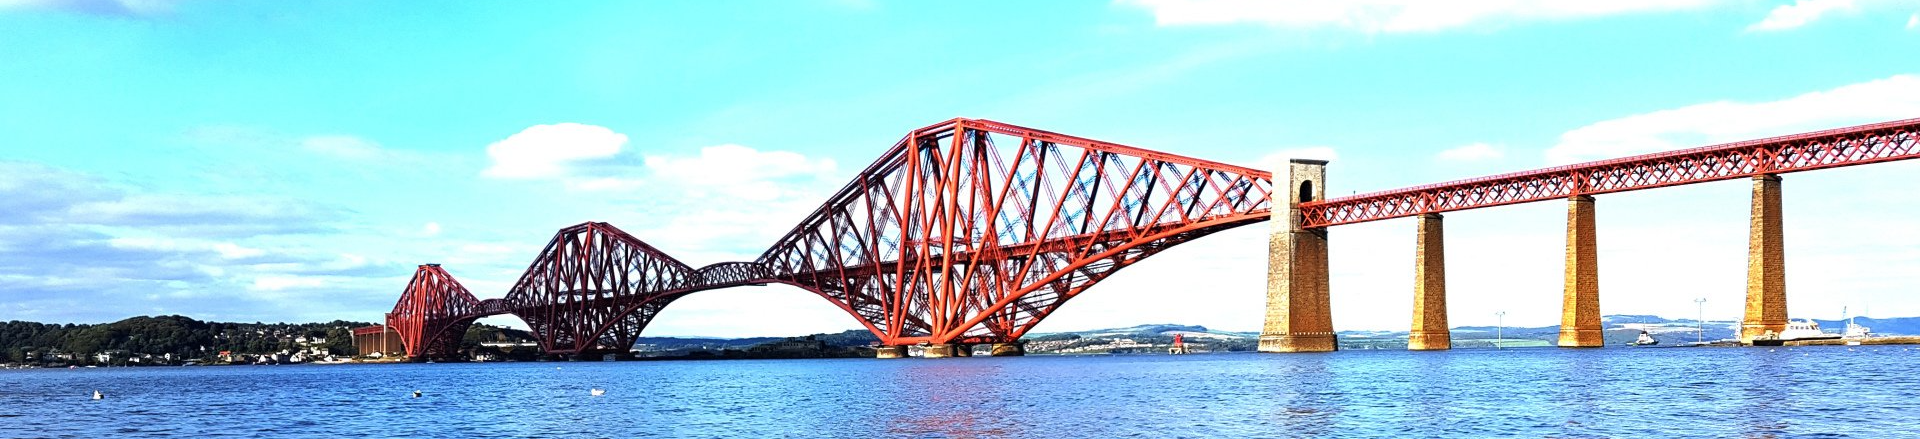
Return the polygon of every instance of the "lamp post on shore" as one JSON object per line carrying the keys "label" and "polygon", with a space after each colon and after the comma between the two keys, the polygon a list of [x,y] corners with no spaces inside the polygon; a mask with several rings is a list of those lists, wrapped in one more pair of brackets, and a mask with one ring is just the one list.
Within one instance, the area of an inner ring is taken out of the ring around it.
{"label": "lamp post on shore", "polygon": [[1504,342],[1503,330],[1504,332],[1504,317],[1505,311],[1496,311],[1497,322],[1497,342]]}
{"label": "lamp post on shore", "polygon": [[1704,343],[1704,304],[1707,300],[1704,298],[1697,298],[1695,301],[1697,305],[1697,317],[1696,321],[1697,331],[1697,343]]}

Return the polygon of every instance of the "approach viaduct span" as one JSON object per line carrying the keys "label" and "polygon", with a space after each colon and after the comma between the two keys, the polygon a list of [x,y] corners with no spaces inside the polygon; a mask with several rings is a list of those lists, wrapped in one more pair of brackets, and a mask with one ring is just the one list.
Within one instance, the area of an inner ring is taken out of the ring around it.
{"label": "approach viaduct span", "polygon": [[[856,317],[882,341],[881,357],[904,356],[906,345],[925,344],[927,356],[968,355],[969,345],[992,343],[994,355],[1020,354],[1019,338],[1062,304],[1113,273],[1166,248],[1224,229],[1272,220],[1267,318],[1259,346],[1263,352],[1334,351],[1327,277],[1327,229],[1335,225],[1418,216],[1412,349],[1447,349],[1441,212],[1555,199],[1569,199],[1567,262],[1561,346],[1601,346],[1592,195],[1746,177],[1754,179],[1748,299],[1741,339],[1783,329],[1786,322],[1779,183],[1780,173],[1920,158],[1920,118],[1326,199],[1324,161],[1293,160],[1277,193],[1268,172],[982,120],[955,119],[912,131],[754,261],[721,263],[695,269],[606,223],[589,222],[562,229],[504,298],[478,300],[437,264],[422,265],[387,319],[414,358],[452,353],[469,324],[482,316],[512,314],[523,319],[550,355],[625,351],[662,307],[690,293],[734,286],[784,283],[815,293]],[[1286,199],[1285,216],[1271,217],[1274,197]]]}

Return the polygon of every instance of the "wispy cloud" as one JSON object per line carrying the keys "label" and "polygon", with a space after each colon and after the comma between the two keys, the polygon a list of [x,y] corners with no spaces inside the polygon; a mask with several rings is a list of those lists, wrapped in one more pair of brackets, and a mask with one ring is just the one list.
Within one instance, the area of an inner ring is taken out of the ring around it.
{"label": "wispy cloud", "polygon": [[308,151],[324,155],[342,158],[361,160],[377,159],[388,153],[380,145],[372,141],[355,136],[339,135],[325,135],[308,137],[299,141],[300,145]]}
{"label": "wispy cloud", "polygon": [[799,221],[827,198],[843,182],[834,161],[788,151],[762,151],[735,143],[703,147],[695,156],[649,155],[644,160],[644,174],[655,209],[673,214],[657,216],[658,221],[647,225],[641,233],[670,248],[679,249],[685,260],[703,263],[729,259],[749,258],[759,253],[786,231],[785,227]]}
{"label": "wispy cloud", "polygon": [[692,157],[648,156],[645,160],[645,166],[655,178],[674,182],[699,192],[708,192],[744,201],[763,201],[784,195],[785,182],[796,179],[821,180],[829,177],[836,170],[836,164],[831,159],[813,159],[798,153],[786,151],[762,151],[735,144],[724,144],[702,148],[700,154]]}
{"label": "wispy cloud", "polygon": [[1855,0],[1796,0],[1793,4],[1777,6],[1761,21],[1749,26],[1746,30],[1753,31],[1774,31],[1798,28],[1831,13],[1856,10]]}
{"label": "wispy cloud", "polygon": [[182,140],[193,145],[293,153],[303,153],[308,157],[354,162],[394,164],[416,164],[425,160],[422,155],[412,151],[391,149],[373,140],[358,136],[345,134],[294,135],[256,127],[230,125],[207,125],[187,129],[182,136]]}
{"label": "wispy cloud", "polygon": [[1920,76],[1898,75],[1892,77],[1804,94],[1780,100],[1754,103],[1725,101],[1700,104],[1598,122],[1563,133],[1560,142],[1546,151],[1546,159],[1553,164],[1564,164],[1794,133],[1834,127],[1908,118],[1920,115]]}
{"label": "wispy cloud", "polygon": [[0,11],[12,9],[19,10],[45,10],[105,16],[136,17],[162,15],[172,12],[179,0],[0,0]]}
{"label": "wispy cloud", "polygon": [[[34,163],[0,160],[0,302],[25,305],[0,318],[33,318],[55,321],[100,321],[147,313],[189,311],[200,317],[286,318],[333,311],[297,307],[348,286],[370,284],[402,272],[390,262],[328,252],[309,244],[335,232],[349,213],[342,209],[293,199],[185,193],[152,193],[92,175]],[[294,282],[258,281],[261,276],[306,277]],[[304,278],[327,279],[326,288],[298,289],[313,282]],[[256,284],[276,293],[257,296]]]}
{"label": "wispy cloud", "polygon": [[840,182],[835,161],[788,151],[765,151],[738,144],[721,144],[700,148],[697,154],[643,153],[626,148],[628,137],[606,127],[565,123],[532,127],[486,147],[494,165],[482,174],[489,177],[561,185],[566,189],[627,207],[624,212],[606,212],[611,217],[626,218],[626,230],[692,264],[749,258],[763,250],[786,229],[767,225],[781,221],[796,221],[815,208]]}
{"label": "wispy cloud", "polygon": [[1116,2],[1145,8],[1153,13],[1157,24],[1164,26],[1251,23],[1293,28],[1339,28],[1371,33],[1427,32],[1461,28],[1471,28],[1531,21],[1564,20],[1625,14],[1695,9],[1718,4],[1721,0],[1625,0],[1592,2],[1544,0],[1507,0],[1464,2],[1443,2],[1416,0],[1332,0],[1328,1],[1260,0],[1120,0]]}

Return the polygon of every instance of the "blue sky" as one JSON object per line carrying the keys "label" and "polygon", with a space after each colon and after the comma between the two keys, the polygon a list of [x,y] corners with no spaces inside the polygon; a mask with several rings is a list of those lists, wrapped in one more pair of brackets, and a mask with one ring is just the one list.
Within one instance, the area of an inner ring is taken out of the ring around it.
{"label": "blue sky", "polygon": [[[155,0],[0,0],[0,297],[0,319],[98,323],[141,314],[174,313],[215,320],[375,320],[391,306],[417,263],[440,262],[482,297],[499,297],[556,229],[587,220],[610,221],[694,265],[751,258],[907,130],[957,116],[996,120],[1236,164],[1271,166],[1287,157],[1331,158],[1330,193],[1361,192],[1920,115],[1920,3],[1870,0],[1560,2],[1520,0],[1458,3],[1392,0],[1296,2],[1170,0],[945,3],[864,1],[664,2],[303,2]],[[1920,231],[1913,227],[1920,163],[1896,163],[1786,176],[1789,301],[1795,317],[1834,317],[1844,305],[1882,316],[1920,316]],[[1603,312],[1684,316],[1705,296],[1708,318],[1735,318],[1744,294],[1747,182],[1738,181],[1606,196],[1599,200]],[[1123,272],[1068,305],[1035,330],[1044,332],[1166,321],[1256,331],[1264,302],[1265,228],[1255,225],[1183,245]],[[1448,215],[1449,283],[1453,324],[1491,324],[1499,310],[1510,324],[1554,325],[1558,316],[1564,205],[1538,203]],[[1411,310],[1412,223],[1401,219],[1333,230],[1335,326],[1341,329],[1405,329]],[[655,335],[781,335],[857,328],[851,316],[796,288],[769,286],[702,293],[675,303],[648,330]]]}

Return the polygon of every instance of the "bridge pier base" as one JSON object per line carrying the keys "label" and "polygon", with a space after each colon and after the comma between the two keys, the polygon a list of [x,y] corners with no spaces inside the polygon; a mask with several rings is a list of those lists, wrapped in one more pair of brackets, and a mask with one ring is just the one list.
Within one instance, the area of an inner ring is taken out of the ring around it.
{"label": "bridge pier base", "polygon": [[880,346],[875,348],[876,352],[876,358],[881,359],[889,359],[904,358],[908,356],[906,346]]}
{"label": "bridge pier base", "polygon": [[1753,339],[1769,332],[1779,333],[1784,331],[1788,322],[1786,304],[1783,225],[1781,193],[1781,178],[1773,173],[1753,176],[1746,304],[1739,339],[1742,344],[1751,344]]}
{"label": "bridge pier base", "polygon": [[955,344],[953,350],[953,357],[969,357],[973,356],[974,350],[974,345],[968,344]]}
{"label": "bridge pier base", "polygon": [[1599,298],[1594,198],[1585,194],[1569,197],[1567,239],[1562,320],[1558,343],[1559,347],[1603,347],[1604,343],[1599,307]]}
{"label": "bridge pier base", "polygon": [[1269,255],[1268,300],[1265,322],[1257,350],[1263,352],[1325,352],[1337,350],[1337,341],[1332,329],[1328,280],[1327,228],[1304,229],[1299,207],[1300,203],[1324,199],[1325,161],[1292,159],[1284,173],[1288,176],[1288,185],[1275,187]]}
{"label": "bridge pier base", "polygon": [[990,355],[995,357],[1012,356],[1025,356],[1024,343],[1016,342],[1011,343],[995,343],[991,346]]}
{"label": "bridge pier base", "polygon": [[1412,325],[1408,341],[1408,350],[1445,350],[1451,347],[1446,305],[1444,252],[1442,216],[1438,214],[1425,214],[1417,217],[1417,230],[1415,264],[1415,288]]}
{"label": "bridge pier base", "polygon": [[952,344],[933,344],[925,347],[923,351],[923,358],[943,358],[959,356],[957,353],[956,345]]}

